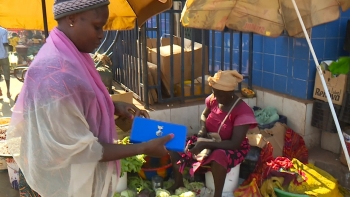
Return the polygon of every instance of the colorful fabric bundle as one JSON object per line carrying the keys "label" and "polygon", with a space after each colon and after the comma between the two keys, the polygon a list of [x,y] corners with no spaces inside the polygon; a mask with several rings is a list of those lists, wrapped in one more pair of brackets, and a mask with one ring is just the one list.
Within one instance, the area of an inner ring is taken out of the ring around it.
{"label": "colorful fabric bundle", "polygon": [[276,159],[270,162],[267,162],[267,165],[274,170],[279,171],[281,169],[287,170],[291,168],[292,166],[293,168],[293,165],[291,161],[287,158],[283,157],[277,157]]}
{"label": "colorful fabric bundle", "polygon": [[266,180],[268,173],[270,167],[266,164],[269,162],[273,160],[273,149],[272,145],[268,142],[265,146],[261,151],[260,156],[255,169],[253,173],[241,184],[244,185],[248,185],[255,179],[258,186],[259,187],[261,186],[265,178]]}
{"label": "colorful fabric bundle", "polygon": [[306,194],[311,196],[324,197],[341,197],[343,196],[340,192],[338,188],[338,184],[337,180],[328,173],[318,168],[312,164],[304,164],[300,161],[296,159],[292,159],[293,167],[290,171],[297,173],[302,174],[303,182],[298,181],[298,183],[292,182],[289,186],[288,191],[292,193],[301,194]]}
{"label": "colorful fabric bundle", "polygon": [[288,158],[291,160],[294,158],[298,159],[300,161],[305,164],[308,163],[308,150],[305,143],[303,139],[299,134],[295,132],[291,129],[287,129],[286,133],[285,134],[285,138],[283,150],[283,156]]}

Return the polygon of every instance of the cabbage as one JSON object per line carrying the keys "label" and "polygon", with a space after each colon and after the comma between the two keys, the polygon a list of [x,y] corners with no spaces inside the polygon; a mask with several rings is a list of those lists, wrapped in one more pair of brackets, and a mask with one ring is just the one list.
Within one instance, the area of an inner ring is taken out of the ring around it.
{"label": "cabbage", "polygon": [[187,185],[188,186],[187,189],[191,191],[200,191],[204,186],[205,188],[204,183],[200,182],[192,182]]}
{"label": "cabbage", "polygon": [[121,194],[122,197],[136,197],[136,193],[134,191],[130,190],[127,189],[127,190],[122,191]]}
{"label": "cabbage", "polygon": [[180,197],[177,195],[172,195],[169,197]]}
{"label": "cabbage", "polygon": [[196,194],[194,192],[190,191],[183,193],[179,196],[182,197],[196,197]]}
{"label": "cabbage", "polygon": [[175,190],[175,195],[180,195],[184,193],[190,191],[188,189],[184,187],[181,187]]}
{"label": "cabbage", "polygon": [[116,192],[113,196],[114,197],[121,197],[121,194]]}
{"label": "cabbage", "polygon": [[156,189],[156,197],[170,197],[170,192],[164,189]]}

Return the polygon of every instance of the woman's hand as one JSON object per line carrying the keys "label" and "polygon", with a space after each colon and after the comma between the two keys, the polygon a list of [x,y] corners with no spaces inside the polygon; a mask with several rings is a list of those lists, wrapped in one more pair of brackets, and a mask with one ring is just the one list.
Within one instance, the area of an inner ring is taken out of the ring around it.
{"label": "woman's hand", "polygon": [[118,144],[100,143],[103,147],[103,155],[100,161],[102,162],[118,160],[129,157],[142,154],[145,154],[150,156],[159,158],[164,156],[168,154],[168,150],[166,150],[165,145],[170,140],[175,136],[172,134],[162,137],[143,143],[132,144],[126,145]]}
{"label": "woman's hand", "polygon": [[169,135],[159,138],[154,139],[147,142],[143,143],[144,148],[143,153],[152,157],[158,157],[158,158],[162,157],[167,154],[168,154],[168,150],[166,149],[165,144],[169,141],[174,137],[174,134],[169,134]]}
{"label": "woman's hand", "polygon": [[197,136],[200,137],[207,138],[207,132],[205,127],[204,127],[198,132]]}
{"label": "woman's hand", "polygon": [[114,114],[121,117],[131,119],[135,118],[133,117],[144,116],[145,118],[149,118],[150,117],[147,111],[138,109],[135,105],[123,102],[122,102],[116,101],[118,102],[113,102],[115,109],[115,110]]}
{"label": "woman's hand", "polygon": [[205,146],[205,142],[201,141],[197,141],[195,144],[195,146],[193,148],[189,149],[190,152],[195,155],[199,154],[202,150],[203,151],[204,148],[205,150],[204,144]]}

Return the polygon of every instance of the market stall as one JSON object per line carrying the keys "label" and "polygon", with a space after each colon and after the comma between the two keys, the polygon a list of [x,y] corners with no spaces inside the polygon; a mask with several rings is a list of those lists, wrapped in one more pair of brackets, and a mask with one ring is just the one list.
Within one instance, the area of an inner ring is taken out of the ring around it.
{"label": "market stall", "polygon": [[11,118],[9,117],[4,117],[0,118],[0,170],[7,170],[9,175],[9,180],[11,184],[12,188],[18,190],[18,185],[19,177],[18,172],[19,168],[15,161],[13,159],[9,152],[8,147],[6,141],[6,132],[8,128]]}

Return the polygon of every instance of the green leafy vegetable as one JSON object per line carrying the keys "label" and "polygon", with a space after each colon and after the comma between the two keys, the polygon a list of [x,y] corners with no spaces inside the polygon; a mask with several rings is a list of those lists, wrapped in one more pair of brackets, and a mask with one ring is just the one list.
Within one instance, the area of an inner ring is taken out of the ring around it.
{"label": "green leafy vegetable", "polygon": [[350,67],[350,57],[341,57],[336,61],[332,62],[329,67],[330,72],[335,75],[342,74],[348,74]]}
{"label": "green leafy vegetable", "polygon": [[182,197],[196,197],[196,194],[194,192],[190,191],[183,193],[179,196]]}
{"label": "green leafy vegetable", "polygon": [[113,196],[114,197],[121,197],[121,194],[116,192]]}
{"label": "green leafy vegetable", "polygon": [[[121,176],[125,175],[124,174],[124,172],[138,172],[141,170],[142,166],[146,161],[144,159],[146,155],[141,154],[143,155],[138,155],[130,157],[125,158],[120,160],[121,164]],[[129,135],[122,140],[118,140],[117,143],[119,144],[123,144],[125,145],[130,144]]]}
{"label": "green leafy vegetable", "polygon": [[146,189],[151,191],[152,189],[152,184],[151,182],[147,180],[143,180],[142,178],[135,176],[130,176],[132,177],[128,177],[128,188],[136,191],[139,192],[142,190]]}
{"label": "green leafy vegetable", "polygon": [[122,191],[121,194],[122,197],[136,197],[136,193],[133,191],[129,189]]}
{"label": "green leafy vegetable", "polygon": [[163,184],[163,188],[166,189],[170,188],[174,183],[174,180],[170,179],[168,181],[164,181]]}
{"label": "green leafy vegetable", "polygon": [[156,197],[170,197],[170,192],[164,189],[156,189]]}
{"label": "green leafy vegetable", "polygon": [[188,189],[184,187],[181,187],[175,190],[175,195],[179,195],[177,196],[182,195],[180,194],[190,191]]}
{"label": "green leafy vegetable", "polygon": [[192,182],[188,184],[187,187],[188,190],[196,192],[199,191],[200,191],[204,186],[205,188],[204,183],[200,182]]}

